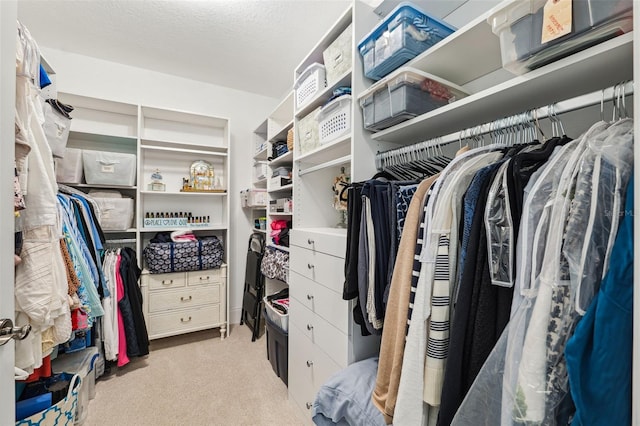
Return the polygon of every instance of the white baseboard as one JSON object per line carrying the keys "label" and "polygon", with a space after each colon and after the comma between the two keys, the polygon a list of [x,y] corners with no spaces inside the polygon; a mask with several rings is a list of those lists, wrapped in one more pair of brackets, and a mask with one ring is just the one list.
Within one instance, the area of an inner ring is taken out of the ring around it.
{"label": "white baseboard", "polygon": [[229,320],[231,324],[238,324],[240,323],[242,308],[233,308],[229,311],[230,316]]}

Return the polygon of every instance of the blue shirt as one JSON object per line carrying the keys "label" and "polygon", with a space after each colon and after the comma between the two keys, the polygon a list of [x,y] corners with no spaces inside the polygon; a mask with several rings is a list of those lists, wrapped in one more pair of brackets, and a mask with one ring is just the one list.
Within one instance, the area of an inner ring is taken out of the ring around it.
{"label": "blue shirt", "polygon": [[610,258],[610,266],[600,287],[585,315],[578,324],[574,333],[567,343],[565,351],[571,394],[576,407],[576,413],[571,425],[631,425],[631,384],[633,329],[633,216],[634,199],[633,178],[627,188],[625,208]]}

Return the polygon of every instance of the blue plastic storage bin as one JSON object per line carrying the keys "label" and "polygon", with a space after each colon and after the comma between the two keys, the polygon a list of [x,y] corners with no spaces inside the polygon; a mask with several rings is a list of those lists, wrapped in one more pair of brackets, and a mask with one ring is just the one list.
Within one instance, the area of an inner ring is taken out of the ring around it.
{"label": "blue plastic storage bin", "polygon": [[365,76],[374,80],[379,80],[402,65],[453,33],[456,29],[448,24],[430,16],[409,3],[403,2],[391,11],[384,20],[363,39],[358,45],[358,49],[363,59]]}

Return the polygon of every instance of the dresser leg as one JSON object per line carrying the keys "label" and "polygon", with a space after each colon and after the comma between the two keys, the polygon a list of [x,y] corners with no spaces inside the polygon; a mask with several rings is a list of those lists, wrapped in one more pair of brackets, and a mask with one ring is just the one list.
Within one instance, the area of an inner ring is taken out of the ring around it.
{"label": "dresser leg", "polygon": [[227,335],[226,335],[226,331],[227,327],[226,324],[224,325],[222,325],[220,329],[221,340],[224,340],[226,336],[227,337],[229,336]]}

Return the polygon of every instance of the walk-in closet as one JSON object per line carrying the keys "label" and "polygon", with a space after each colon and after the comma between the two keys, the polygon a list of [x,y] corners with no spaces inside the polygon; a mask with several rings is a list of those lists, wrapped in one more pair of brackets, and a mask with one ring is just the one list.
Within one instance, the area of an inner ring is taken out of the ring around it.
{"label": "walk-in closet", "polygon": [[4,243],[0,245],[0,425],[306,425],[395,426],[640,425],[640,315],[635,254],[637,228],[635,171],[640,41],[634,29],[640,22],[636,0],[277,0],[253,1],[103,0],[0,0],[0,226]]}

